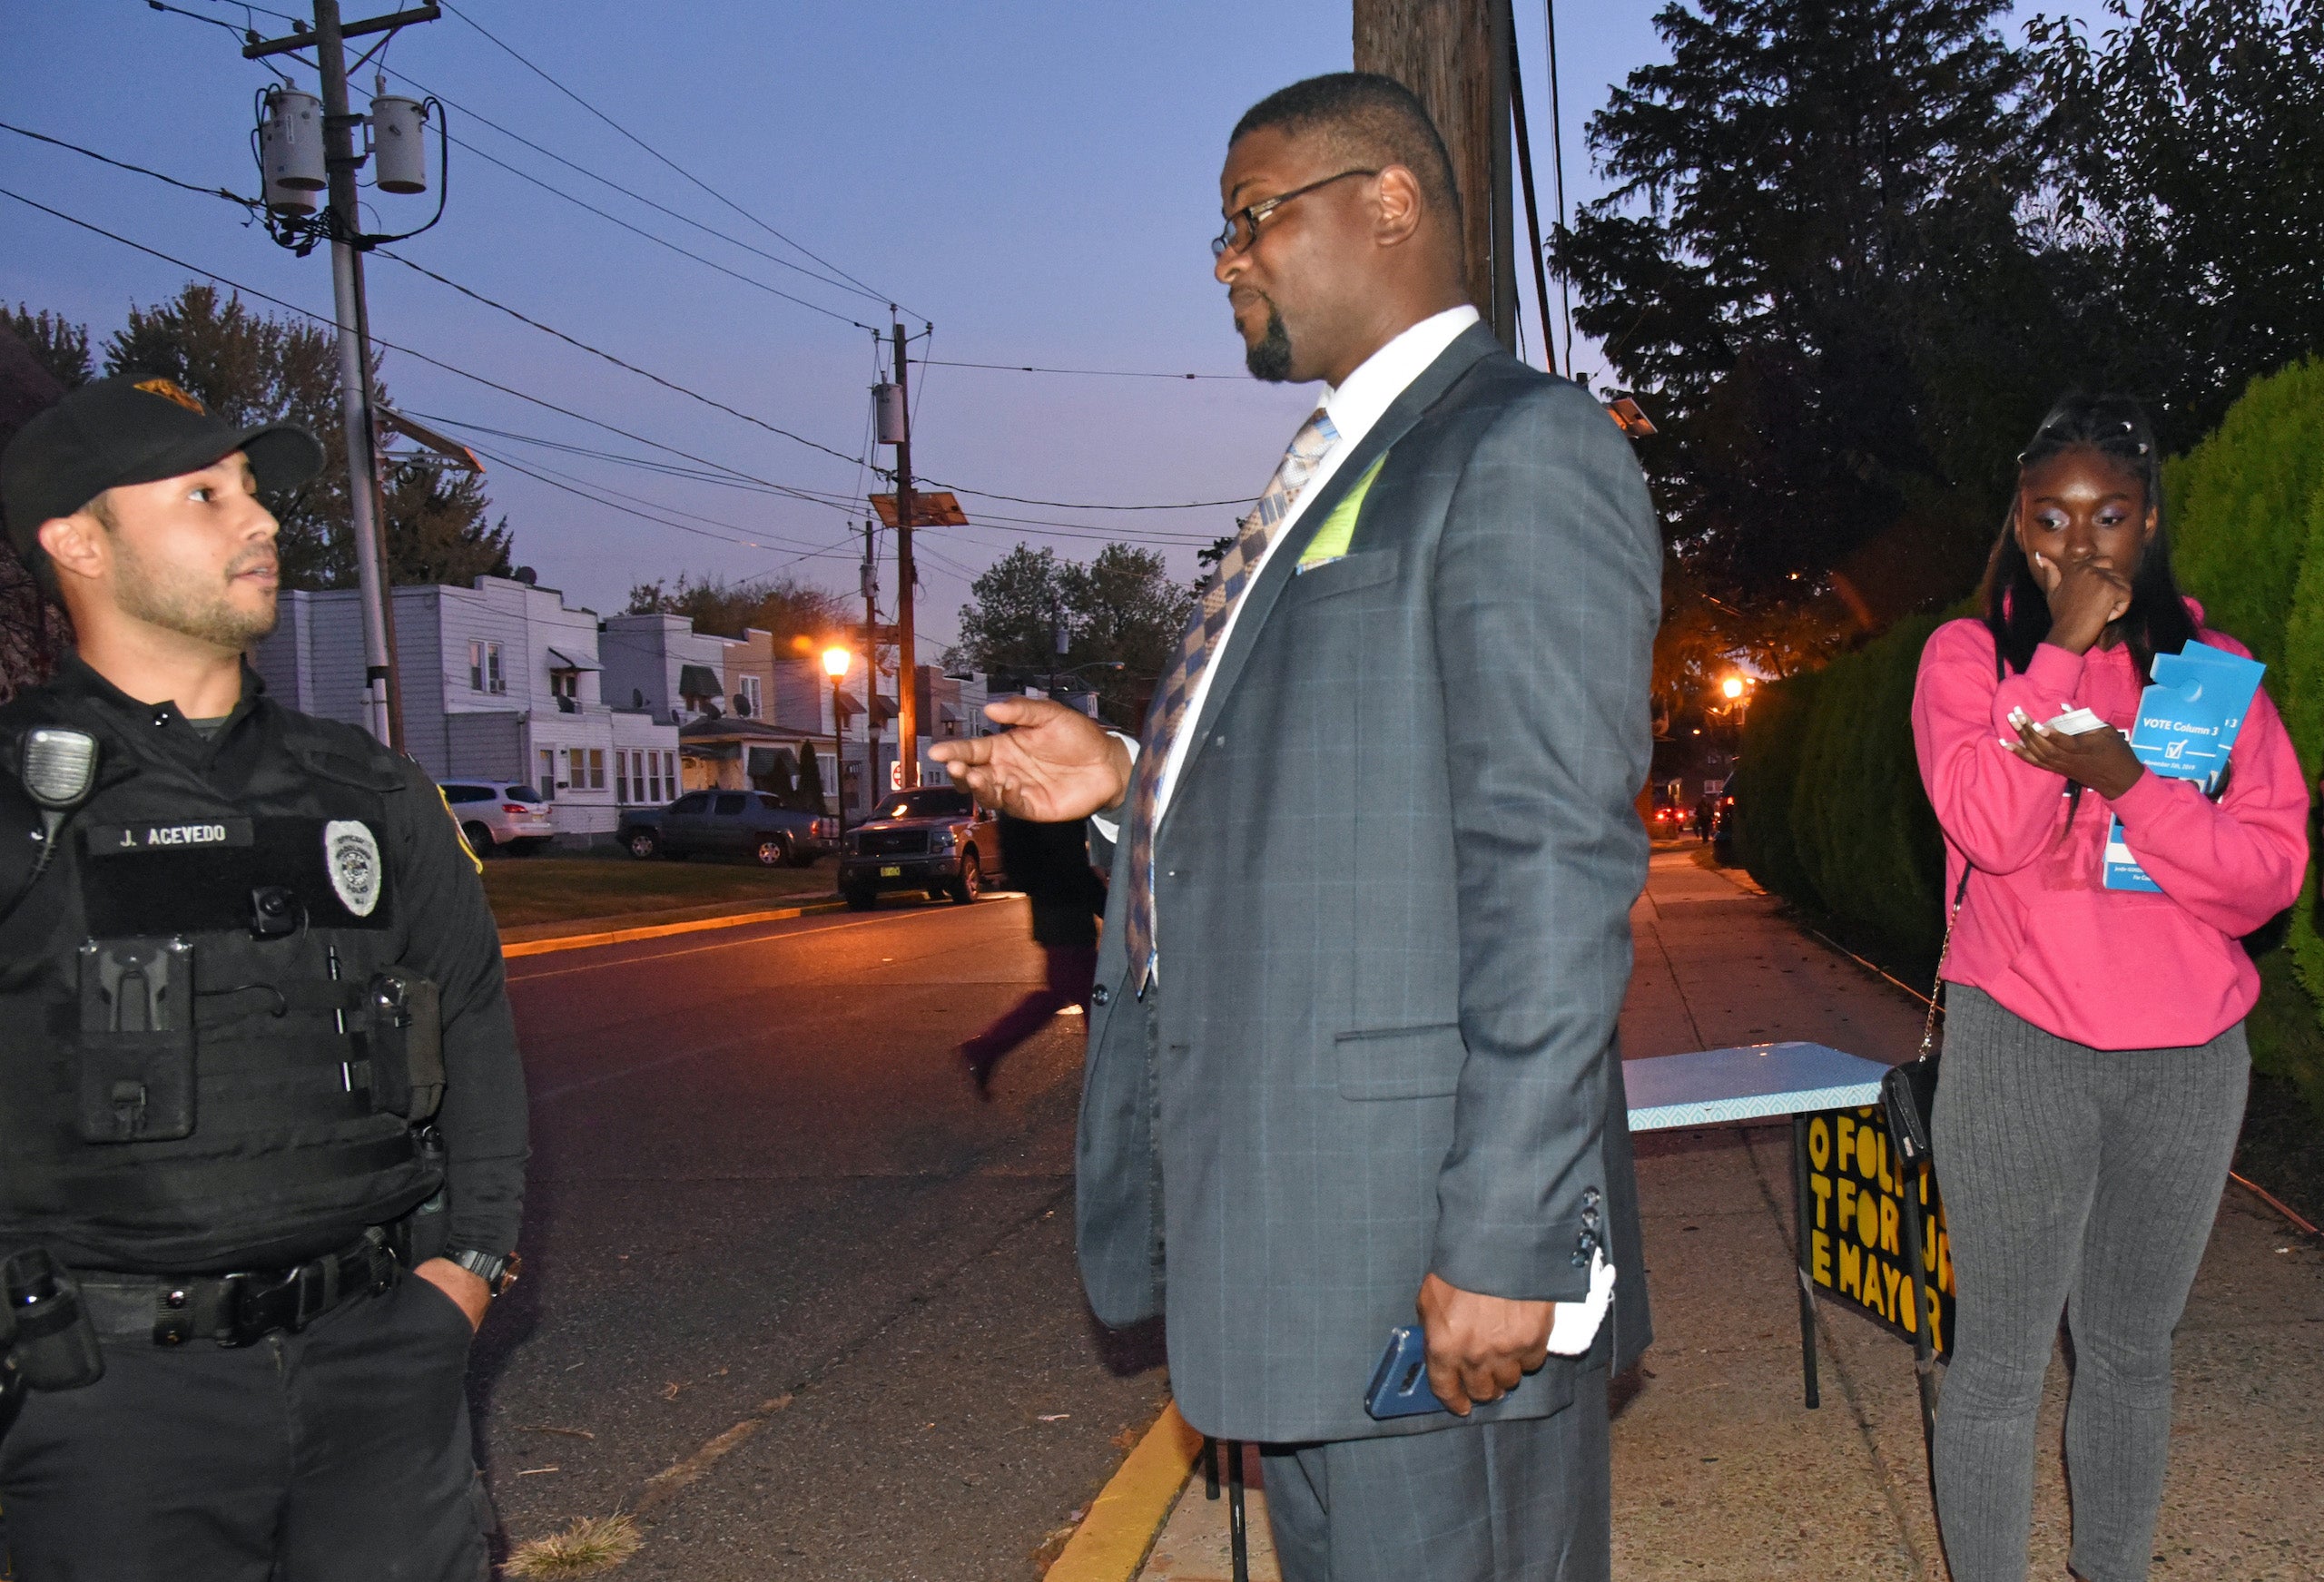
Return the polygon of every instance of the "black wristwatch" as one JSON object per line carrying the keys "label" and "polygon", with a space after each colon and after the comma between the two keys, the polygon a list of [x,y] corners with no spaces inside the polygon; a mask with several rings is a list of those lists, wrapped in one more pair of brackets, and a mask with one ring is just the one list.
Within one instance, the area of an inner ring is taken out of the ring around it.
{"label": "black wristwatch", "polygon": [[444,1254],[449,1261],[484,1280],[487,1285],[490,1295],[496,1298],[504,1293],[520,1277],[522,1259],[515,1253],[496,1254],[470,1249],[448,1251]]}

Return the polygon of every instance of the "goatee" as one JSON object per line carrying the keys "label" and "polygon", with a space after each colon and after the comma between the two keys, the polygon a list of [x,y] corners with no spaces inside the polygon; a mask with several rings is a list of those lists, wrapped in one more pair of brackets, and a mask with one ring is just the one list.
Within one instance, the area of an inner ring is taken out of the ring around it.
{"label": "goatee", "polygon": [[1266,329],[1261,340],[1246,348],[1246,368],[1253,377],[1266,382],[1288,382],[1292,376],[1292,349],[1285,326],[1277,310],[1270,303]]}

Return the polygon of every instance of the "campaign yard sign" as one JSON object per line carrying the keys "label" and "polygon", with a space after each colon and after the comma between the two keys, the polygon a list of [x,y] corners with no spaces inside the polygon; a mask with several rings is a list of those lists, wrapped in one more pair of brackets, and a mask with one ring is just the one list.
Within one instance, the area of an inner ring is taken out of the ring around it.
{"label": "campaign yard sign", "polygon": [[[1802,1275],[1820,1295],[1855,1308],[1904,1338],[1916,1338],[1925,1322],[1935,1352],[1941,1361],[1949,1356],[1955,1309],[1955,1287],[1943,1207],[1933,1169],[1920,1172],[1916,1184],[1901,1180],[1882,1109],[1874,1105],[1810,1114],[1797,1130],[1800,1179],[1806,1192],[1799,1247]],[[1916,1312],[1909,1270],[1915,1251],[1921,1260],[1927,1311]]]}

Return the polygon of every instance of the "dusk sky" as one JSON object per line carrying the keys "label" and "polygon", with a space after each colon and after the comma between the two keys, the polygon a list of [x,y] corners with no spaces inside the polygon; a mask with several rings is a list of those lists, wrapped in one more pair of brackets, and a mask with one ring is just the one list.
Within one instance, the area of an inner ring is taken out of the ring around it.
{"label": "dusk sky", "polygon": [[[675,383],[851,457],[868,455],[872,342],[892,299],[933,341],[915,344],[915,469],[936,486],[1090,506],[1226,501],[1256,494],[1317,391],[1251,382],[1207,257],[1225,134],[1244,108],[1280,84],[1351,64],[1346,0],[1189,0],[1141,6],[990,0],[975,4],[643,5],[596,0],[464,0],[389,49],[389,92],[428,91],[450,102],[455,145],[443,223],[394,250],[461,284]],[[622,370],[380,257],[369,266],[373,332],[387,341],[759,480],[832,497],[829,505],[685,477],[481,432],[482,428],[684,467],[694,463],[388,350],[384,376],[391,400],[487,449],[488,492],[515,531],[515,557],[578,604],[615,612],[639,580],[787,573],[852,594],[865,471]],[[0,0],[0,118],[204,185],[253,193],[252,98],[273,77],[225,29],[131,0]],[[277,248],[234,207],[0,132],[0,186],[328,318],[330,266]],[[953,636],[970,576],[1020,540],[1083,559],[1111,537],[1167,549],[1174,571],[1193,576],[1195,549],[1232,528],[1234,506],[1120,513],[962,496],[975,526],[921,533],[923,659]],[[0,197],[0,296],[87,322],[97,339],[183,284],[188,272]],[[1599,0],[1562,8],[1559,41],[1569,204],[1597,194],[1582,130],[1614,80],[1660,54],[1647,0]],[[1540,5],[1518,5],[1543,204],[1552,143]],[[487,162],[488,154],[812,309],[646,241]],[[172,0],[182,11],[278,35],[292,6]],[[736,206],[693,184],[494,44],[467,16]],[[512,140],[480,117],[721,233],[692,229]],[[367,193],[375,229],[411,229],[436,200]],[[1191,380],[979,370],[947,361],[1226,377]],[[870,296],[812,277],[837,271],[870,288]],[[520,474],[555,474],[597,501]],[[394,8],[354,3],[350,19]]]}

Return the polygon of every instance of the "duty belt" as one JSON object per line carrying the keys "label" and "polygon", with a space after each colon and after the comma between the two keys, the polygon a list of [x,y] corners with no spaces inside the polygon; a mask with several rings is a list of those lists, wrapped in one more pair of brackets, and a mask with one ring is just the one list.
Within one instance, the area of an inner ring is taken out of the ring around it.
{"label": "duty belt", "polygon": [[285,1268],[174,1279],[87,1272],[77,1274],[84,1303],[100,1335],[114,1339],[146,1338],[165,1348],[203,1339],[228,1348],[248,1346],[275,1332],[299,1332],[316,1320],[356,1297],[382,1293],[395,1283],[399,1267],[386,1228],[374,1228],[347,1248]]}

